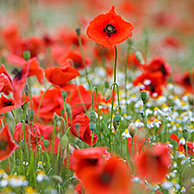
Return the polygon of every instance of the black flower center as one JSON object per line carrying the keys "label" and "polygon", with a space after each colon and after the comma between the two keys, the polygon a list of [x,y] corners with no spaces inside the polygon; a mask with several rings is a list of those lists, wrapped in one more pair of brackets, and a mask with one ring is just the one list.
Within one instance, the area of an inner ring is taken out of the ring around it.
{"label": "black flower center", "polygon": [[2,139],[0,139],[0,150],[5,150],[8,144],[8,142]]}
{"label": "black flower center", "polygon": [[22,70],[15,69],[11,72],[15,75],[15,78],[18,78],[16,79],[21,80],[22,76]]}
{"label": "black flower center", "polygon": [[7,106],[13,105],[13,102],[10,100],[6,100],[8,101],[4,101],[3,103],[6,107]]}
{"label": "black flower center", "polygon": [[111,24],[107,24],[103,30],[103,32],[106,32],[108,37],[111,37],[111,34],[113,34],[117,32],[114,25]]}
{"label": "black flower center", "polygon": [[164,76],[168,73],[167,72],[163,64],[162,64],[159,69],[162,73]]}
{"label": "black flower center", "polygon": [[109,175],[111,174],[107,172],[103,172],[100,176],[100,180],[103,184],[107,185],[110,184],[110,183],[112,179],[111,175]]}
{"label": "black flower center", "polygon": [[98,161],[98,159],[87,159],[88,163],[93,166],[97,165]]}

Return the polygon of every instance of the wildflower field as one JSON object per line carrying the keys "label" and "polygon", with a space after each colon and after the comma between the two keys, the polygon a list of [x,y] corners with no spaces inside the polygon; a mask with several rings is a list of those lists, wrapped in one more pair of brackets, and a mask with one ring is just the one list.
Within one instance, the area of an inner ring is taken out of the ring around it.
{"label": "wildflower field", "polygon": [[104,1],[96,0],[0,0],[0,176],[0,194],[109,194],[194,194],[194,0],[108,0]]}

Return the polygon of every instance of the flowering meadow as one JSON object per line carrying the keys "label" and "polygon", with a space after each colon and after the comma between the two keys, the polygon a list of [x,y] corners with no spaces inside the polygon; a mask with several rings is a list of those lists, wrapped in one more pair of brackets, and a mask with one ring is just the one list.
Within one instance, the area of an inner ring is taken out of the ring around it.
{"label": "flowering meadow", "polygon": [[108,0],[104,1],[96,0],[0,0],[0,154],[0,194],[131,194],[194,194],[194,188],[194,15],[194,0]]}

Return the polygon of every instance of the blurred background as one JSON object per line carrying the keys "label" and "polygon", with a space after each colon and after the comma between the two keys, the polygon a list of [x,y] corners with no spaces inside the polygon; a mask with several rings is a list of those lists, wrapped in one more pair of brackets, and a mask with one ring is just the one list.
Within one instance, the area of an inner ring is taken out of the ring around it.
{"label": "blurred background", "polygon": [[[103,1],[95,0],[0,0],[0,48],[5,46],[2,38],[4,31],[9,30],[9,33],[14,33],[14,28],[23,37],[37,36],[47,38],[58,36],[68,36],[75,31],[76,28],[80,27],[83,34],[85,34],[85,30],[90,20],[94,18],[97,14],[105,13],[111,9],[112,5],[115,5],[117,14],[121,15],[126,20],[133,24],[134,28],[132,40],[133,40],[136,47],[144,53],[145,49],[145,40],[149,41],[148,50],[148,57],[151,58],[160,56],[166,59],[168,63],[170,63],[174,70],[178,72],[192,67],[194,59],[193,55],[194,47],[194,0],[188,0],[184,1],[180,0],[110,0]],[[1,50],[0,55],[4,52]]]}

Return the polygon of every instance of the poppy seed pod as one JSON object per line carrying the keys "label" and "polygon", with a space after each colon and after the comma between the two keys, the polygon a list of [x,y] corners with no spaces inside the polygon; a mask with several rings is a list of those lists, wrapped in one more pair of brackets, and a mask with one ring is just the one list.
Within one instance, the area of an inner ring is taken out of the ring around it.
{"label": "poppy seed pod", "polygon": [[188,130],[184,129],[182,133],[183,133],[183,136],[186,141],[188,138],[189,134]]}
{"label": "poppy seed pod", "polygon": [[141,98],[144,104],[147,102],[147,92],[146,91],[142,91],[141,94]]}
{"label": "poppy seed pod", "polygon": [[137,128],[134,123],[130,123],[128,126],[128,130],[131,137],[134,137],[137,131]]}
{"label": "poppy seed pod", "polygon": [[143,65],[145,64],[145,61],[142,54],[139,50],[136,50],[135,53],[135,55],[140,64]]}
{"label": "poppy seed pod", "polygon": [[104,97],[107,102],[111,97],[112,95],[112,91],[109,87],[106,92]]}
{"label": "poppy seed pod", "polygon": [[90,116],[90,121],[92,122],[96,122],[96,113],[93,111],[91,111]]}
{"label": "poppy seed pod", "polygon": [[31,55],[30,51],[24,51],[23,54],[24,59],[27,61],[30,59]]}
{"label": "poppy seed pod", "polygon": [[43,143],[45,148],[48,148],[49,144],[49,142],[46,138]]}

